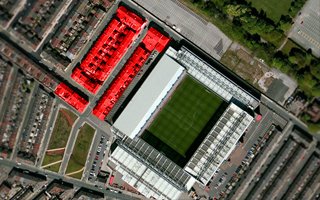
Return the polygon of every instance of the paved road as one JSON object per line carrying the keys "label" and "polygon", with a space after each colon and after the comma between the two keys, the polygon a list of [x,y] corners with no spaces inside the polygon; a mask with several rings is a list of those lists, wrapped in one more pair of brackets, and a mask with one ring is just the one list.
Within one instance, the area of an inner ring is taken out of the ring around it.
{"label": "paved road", "polygon": [[[104,152],[107,153],[107,148],[109,148],[109,146],[107,146],[107,141],[110,140],[111,136],[107,135],[101,131],[97,131],[95,139],[92,144],[92,148],[91,148],[89,157],[87,161],[85,169],[84,176],[83,180],[87,180],[89,176],[89,175],[92,171],[95,175],[96,176],[91,176],[90,174],[91,180],[90,178],[89,182],[94,183],[96,183],[96,179],[100,169],[102,162],[104,162],[105,155]],[[101,148],[99,155],[98,156],[97,151],[99,144]],[[96,166],[95,167],[93,166],[94,162]],[[102,139],[102,137],[103,136],[106,138]],[[104,184],[100,184],[103,186],[104,186]]]}
{"label": "paved road", "polygon": [[288,121],[292,121],[292,123],[300,127],[307,132],[308,132],[307,126],[300,120],[295,116],[286,110],[281,106],[266,96],[262,94],[261,99],[261,103],[262,103],[267,106],[270,110],[276,113],[281,117]]}
{"label": "paved road", "polygon": [[22,140],[21,135],[25,130],[27,124],[29,121],[31,113],[32,115],[32,110],[35,108],[33,107],[36,97],[35,99],[35,94],[38,92],[39,88],[39,83],[35,81],[34,86],[30,94],[26,103],[27,103],[26,109],[24,113],[24,116],[19,128],[14,147],[11,157],[11,159],[15,160],[19,149],[21,138]]}
{"label": "paved road", "polygon": [[254,185],[255,184],[251,184],[256,178],[256,174],[261,171],[261,169],[265,164],[266,163],[270,162],[272,160],[274,156],[274,152],[276,152],[280,147],[283,142],[284,138],[287,138],[293,125],[290,121],[286,127],[282,134],[277,134],[270,145],[269,144],[263,152],[265,153],[265,154],[259,158],[259,159],[254,166],[250,170],[246,176],[247,176],[246,181],[242,183],[238,189],[237,189],[235,195],[230,199],[240,199],[248,195],[248,190],[249,192]]}
{"label": "paved road", "polygon": [[133,0],[142,7],[146,9],[150,14],[155,15],[159,19],[177,31],[177,34],[180,34],[201,48],[216,59],[220,60],[223,54],[231,44],[231,40],[223,33],[216,27],[212,24],[207,22],[180,3],[178,0],[147,0]]}
{"label": "paved road", "polygon": [[[9,100],[8,98],[11,97],[12,88],[16,79],[18,72],[17,68],[13,67],[10,73],[8,81],[6,83],[6,88],[1,98],[0,107],[0,108],[4,108],[8,106]],[[1,119],[3,118],[5,113],[5,109],[0,109],[0,124],[3,120]]]}
{"label": "paved road", "polygon": [[51,179],[55,179],[59,180],[60,179],[64,181],[72,184],[76,187],[81,187],[89,189],[93,191],[101,192],[105,194],[107,197],[124,200],[128,200],[139,199],[129,194],[131,193],[125,194],[116,193],[106,190],[102,190],[92,185],[86,183],[79,180],[74,179],[62,176],[62,175],[46,170],[40,169],[36,167],[31,166],[22,164],[20,165],[16,165],[18,164],[14,162],[9,160],[0,160],[0,164],[3,165],[10,167],[14,167],[18,166],[18,168],[19,168],[33,172],[43,175],[47,176],[47,178]]}
{"label": "paved road", "polygon": [[[264,135],[270,128],[273,124],[279,124],[273,116],[273,112],[269,110],[266,106],[260,104],[260,111],[263,117],[261,121],[259,122],[254,121],[248,128],[244,138],[244,143],[237,147],[231,155],[230,157],[236,157],[236,161],[231,160],[231,163],[224,163],[219,172],[213,179],[210,185],[211,190],[208,192],[212,196],[217,196],[220,192],[232,178],[235,172],[239,165],[237,160],[243,160],[252,146],[255,144],[259,137]],[[221,183],[219,183],[222,177],[224,181]],[[218,187],[215,185],[219,185]]]}
{"label": "paved road", "polygon": [[43,161],[45,153],[49,143],[52,131],[54,127],[54,124],[56,120],[56,118],[58,114],[58,102],[60,101],[56,101],[59,99],[55,99],[52,106],[50,114],[49,121],[47,125],[48,128],[47,129],[45,133],[44,134],[42,142],[41,140],[41,145],[39,150],[39,154],[35,165],[36,167],[40,167]]}

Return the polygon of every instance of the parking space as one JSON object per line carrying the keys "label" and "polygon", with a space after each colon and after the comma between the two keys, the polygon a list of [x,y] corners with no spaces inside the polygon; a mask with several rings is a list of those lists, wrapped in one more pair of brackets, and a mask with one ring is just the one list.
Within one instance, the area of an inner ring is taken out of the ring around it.
{"label": "parking space", "polygon": [[300,15],[296,18],[295,23],[290,33],[289,32],[289,37],[291,38],[300,45],[304,47],[306,50],[311,49],[313,54],[318,57],[320,57],[320,14],[319,10],[320,6],[320,2],[317,0],[308,0],[305,5],[299,14]]}
{"label": "parking space", "polygon": [[183,5],[179,1],[167,0],[147,0],[149,1],[141,0],[135,0],[139,5],[146,9],[165,23],[174,29],[182,35],[190,40],[215,58],[220,60],[222,55],[227,49],[231,45],[231,40],[223,33],[216,27],[212,24],[205,21]]}
{"label": "parking space", "polygon": [[87,167],[88,181],[92,183],[96,184],[102,187],[103,187],[106,182],[107,177],[108,179],[109,174],[101,171],[101,168],[105,160],[105,158],[107,154],[110,147],[110,138],[104,134],[97,134],[97,135],[90,153],[90,163]]}
{"label": "parking space", "polygon": [[227,196],[230,192],[234,191],[239,184],[238,181],[242,180],[241,176],[242,177],[247,176],[243,173],[250,171],[253,160],[257,161],[257,156],[262,155],[261,150],[265,151],[266,148],[271,142],[276,140],[280,135],[279,129],[283,129],[286,123],[282,118],[269,110],[261,104],[259,108],[262,119],[260,120],[256,120],[247,130],[233,152],[225,162],[221,165],[219,170],[215,174],[212,178],[210,182],[205,189],[212,197]]}

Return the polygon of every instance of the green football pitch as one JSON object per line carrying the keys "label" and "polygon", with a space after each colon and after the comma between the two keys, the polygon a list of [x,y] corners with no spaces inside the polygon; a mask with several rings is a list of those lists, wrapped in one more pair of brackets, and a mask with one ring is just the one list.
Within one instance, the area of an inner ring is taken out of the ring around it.
{"label": "green football pitch", "polygon": [[208,91],[207,89],[191,77],[187,76],[180,84],[168,101],[158,114],[148,129],[148,132],[152,134],[177,152],[184,157],[189,148],[218,108],[224,102],[220,98],[213,93]]}

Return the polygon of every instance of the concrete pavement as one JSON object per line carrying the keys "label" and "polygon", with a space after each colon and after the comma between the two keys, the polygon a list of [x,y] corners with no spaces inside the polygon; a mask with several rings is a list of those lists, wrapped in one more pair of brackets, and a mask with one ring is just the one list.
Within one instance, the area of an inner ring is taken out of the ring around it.
{"label": "concrete pavement", "polygon": [[139,199],[141,198],[136,198],[134,194],[130,195],[131,193],[122,194],[120,193],[115,193],[108,190],[102,189],[100,189],[92,185],[79,180],[67,177],[47,170],[40,169],[36,167],[28,165],[23,164],[17,165],[17,163],[10,160],[3,159],[5,160],[0,160],[0,164],[3,165],[10,167],[17,167],[21,169],[26,170],[43,175],[47,177],[47,179],[55,179],[64,181],[72,184],[76,187],[82,188],[86,188],[90,190],[100,192],[105,194],[108,198],[112,198],[124,200],[130,200]]}
{"label": "concrete pavement", "polygon": [[205,51],[216,59],[220,61],[222,55],[227,49],[231,44],[231,40],[222,32],[216,27],[212,24],[204,20],[186,7],[177,0],[164,0],[160,1],[156,0],[134,0],[138,5],[146,9],[150,14],[155,16],[163,22],[168,25],[176,31],[176,34],[180,34]]}
{"label": "concrete pavement", "polygon": [[50,114],[49,121],[47,124],[47,128],[45,133],[41,142],[41,145],[39,150],[38,157],[35,164],[36,167],[40,167],[43,161],[45,153],[49,143],[50,139],[54,126],[54,124],[58,115],[58,103],[57,99],[55,99],[52,106]]}

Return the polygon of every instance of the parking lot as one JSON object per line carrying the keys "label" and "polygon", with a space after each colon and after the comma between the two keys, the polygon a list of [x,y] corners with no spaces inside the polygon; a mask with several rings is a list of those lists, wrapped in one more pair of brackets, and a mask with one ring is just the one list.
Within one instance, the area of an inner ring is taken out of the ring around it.
{"label": "parking lot", "polygon": [[89,162],[87,166],[86,174],[88,178],[88,181],[97,185],[100,187],[104,187],[107,177],[108,179],[108,174],[102,173],[101,170],[102,165],[105,160],[106,156],[108,152],[108,148],[110,148],[110,137],[104,134],[100,134],[99,136],[98,134],[94,142],[93,147],[90,153],[90,157]]}
{"label": "parking lot", "polygon": [[289,38],[293,39],[296,42],[300,45],[304,47],[306,50],[311,49],[313,54],[317,57],[320,57],[320,11],[319,13],[320,6],[320,2],[317,0],[310,0],[306,2],[306,3],[296,19],[292,29],[290,33],[289,34]]}
{"label": "parking lot", "polygon": [[198,46],[218,60],[220,60],[222,55],[227,49],[231,45],[231,40],[223,33],[216,27],[213,24],[209,23],[191,11],[178,1],[170,0],[161,0],[163,1],[155,0],[135,0],[139,5],[146,9],[165,23],[176,30],[178,32],[185,37],[189,39]]}

